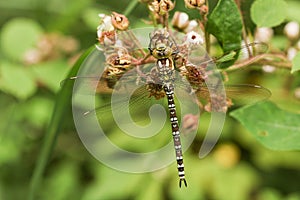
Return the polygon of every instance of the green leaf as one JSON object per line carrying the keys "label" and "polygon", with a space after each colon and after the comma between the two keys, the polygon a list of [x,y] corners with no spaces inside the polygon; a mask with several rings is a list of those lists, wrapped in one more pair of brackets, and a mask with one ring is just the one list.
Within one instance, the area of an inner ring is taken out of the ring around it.
{"label": "green leaf", "polygon": [[27,51],[35,46],[39,38],[43,32],[43,31],[40,25],[34,21],[30,19],[22,18],[16,18],[12,20],[11,20],[5,24],[4,25],[2,31],[1,38],[0,36],[0,41],[3,53],[9,57],[9,58],[21,61],[22,60],[25,53]]}
{"label": "green leaf", "polygon": [[274,104],[270,102],[262,102],[247,107],[243,107],[230,113],[230,115],[239,121],[244,126],[248,129],[255,138],[265,146],[270,149],[277,150],[300,150],[300,128],[299,123],[300,119],[300,115],[298,114],[288,112],[281,109]]}
{"label": "green leaf", "polygon": [[32,68],[36,78],[39,82],[43,84],[47,87],[54,92],[57,92],[60,88],[60,84],[61,80],[63,80],[67,73],[69,69],[68,63],[66,61],[62,60],[54,60],[56,61],[47,62],[36,65]]}
{"label": "green leaf", "polygon": [[60,15],[56,15],[50,19],[47,27],[48,29],[57,31],[58,30],[62,31],[63,32],[68,32],[74,27],[72,26],[78,27],[78,24],[80,27],[80,22],[82,14],[82,10],[90,6],[92,1],[90,0],[83,0],[77,1],[67,0],[61,1],[55,0],[57,1],[47,1],[48,5],[49,3],[48,9],[56,13],[56,12],[60,12],[61,14]]}
{"label": "green leaf", "polygon": [[253,21],[257,26],[262,27],[273,27],[278,25],[282,23],[285,19],[287,15],[287,5],[285,1],[283,0],[257,0],[252,4],[251,11],[251,17]]}
{"label": "green leaf", "polygon": [[300,52],[297,52],[296,56],[293,58],[292,63],[292,68],[291,73],[293,73],[300,70]]}
{"label": "green leaf", "polygon": [[218,58],[217,62],[226,62],[230,60],[235,59],[235,58],[237,54],[237,52],[233,51],[227,54],[228,55],[222,56],[219,60]]}
{"label": "green leaf", "polygon": [[[102,199],[131,199],[134,197],[128,198],[128,195],[143,192],[144,185],[149,185],[149,177],[141,174],[131,174],[122,172],[106,167],[99,168],[94,170],[91,172],[94,174],[95,178],[93,182],[90,185],[85,191],[81,199],[83,200]],[[144,184],[140,184],[141,182],[146,183]],[[111,187],[112,184],[115,187]],[[138,198],[133,198],[136,199]]]}
{"label": "green leaf", "polygon": [[[224,52],[229,52],[236,49],[240,47],[242,38],[241,39],[243,25],[239,10],[236,5],[234,0],[220,0],[217,5],[208,18],[207,27],[207,31],[216,37],[218,41],[221,45]],[[233,60],[223,66],[219,66],[222,68],[228,67],[230,65],[235,61]]]}
{"label": "green leaf", "polygon": [[298,0],[294,0],[292,1],[288,1],[287,4],[287,20],[290,21],[298,21],[296,22],[300,23],[300,11],[299,13],[300,7],[300,2]]}
{"label": "green leaf", "polygon": [[53,101],[52,101],[48,98],[47,98],[40,96],[34,96],[34,98],[30,98],[30,100],[25,102],[22,106],[23,110],[18,114],[21,115],[23,119],[22,121],[27,121],[31,124],[38,128],[42,129],[48,122],[49,122],[50,118],[49,112],[50,114],[53,108]]}
{"label": "green leaf", "polygon": [[0,72],[1,76],[0,83],[0,90],[1,90],[14,96],[17,98],[24,100],[34,94],[37,88],[35,81],[29,69],[22,66],[16,66],[10,63],[6,62],[1,64],[0,67]]}

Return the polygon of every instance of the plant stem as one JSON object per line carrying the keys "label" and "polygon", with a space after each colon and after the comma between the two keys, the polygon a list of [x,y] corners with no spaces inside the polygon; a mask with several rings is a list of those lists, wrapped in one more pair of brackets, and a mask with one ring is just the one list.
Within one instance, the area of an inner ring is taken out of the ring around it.
{"label": "plant stem", "polygon": [[126,8],[123,14],[126,16],[128,16],[133,10],[139,2],[138,0],[131,0],[127,7]]}
{"label": "plant stem", "polygon": [[241,4],[240,0],[236,0],[236,3],[240,14],[242,25],[242,37],[246,46],[248,53],[248,55],[252,56],[252,52],[250,50],[249,46],[247,45],[248,43],[247,37],[247,33],[244,19],[243,14],[241,8]]}
{"label": "plant stem", "polygon": [[[207,27],[206,27],[208,19],[207,16],[208,13],[206,13],[202,15],[200,11],[200,15],[202,16],[203,24],[205,35],[205,36],[206,52],[209,53],[210,51],[210,35],[208,31],[207,32]],[[209,4],[207,0],[205,3],[205,4],[207,7],[207,12],[209,12]]]}

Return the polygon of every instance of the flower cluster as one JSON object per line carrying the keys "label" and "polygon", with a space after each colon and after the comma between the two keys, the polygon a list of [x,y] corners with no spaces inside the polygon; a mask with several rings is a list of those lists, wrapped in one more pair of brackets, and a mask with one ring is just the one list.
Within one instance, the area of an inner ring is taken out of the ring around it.
{"label": "flower cluster", "polygon": [[73,37],[61,35],[59,34],[54,33],[52,34],[43,35],[38,41],[35,48],[31,49],[25,53],[24,57],[23,58],[24,62],[29,65],[36,64],[45,61],[53,60],[61,57],[61,55],[68,55],[75,52],[79,47],[78,41],[73,38]]}
{"label": "flower cluster", "polygon": [[100,20],[100,24],[97,28],[97,34],[98,40],[100,44],[109,45],[115,43],[116,39],[116,30],[120,30],[122,31],[126,30],[129,26],[129,21],[124,15],[113,12],[111,16],[103,14],[99,14]]}

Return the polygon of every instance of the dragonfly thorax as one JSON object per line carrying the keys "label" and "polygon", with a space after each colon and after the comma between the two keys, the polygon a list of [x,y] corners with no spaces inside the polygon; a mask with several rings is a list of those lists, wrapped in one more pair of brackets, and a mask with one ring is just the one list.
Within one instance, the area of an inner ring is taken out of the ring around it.
{"label": "dragonfly thorax", "polygon": [[175,77],[175,72],[174,67],[173,60],[168,58],[164,58],[162,59],[158,59],[157,62],[157,67],[159,74],[159,76],[163,84],[169,83],[174,81]]}

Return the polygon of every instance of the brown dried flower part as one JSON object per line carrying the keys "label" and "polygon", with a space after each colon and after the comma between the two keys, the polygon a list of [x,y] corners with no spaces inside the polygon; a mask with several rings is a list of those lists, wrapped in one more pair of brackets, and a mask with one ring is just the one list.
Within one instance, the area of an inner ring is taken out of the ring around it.
{"label": "brown dried flower part", "polygon": [[106,66],[106,69],[103,74],[103,78],[104,78],[108,88],[114,89],[116,84],[119,79],[123,76],[124,72],[122,69],[120,69],[108,66],[107,68]]}
{"label": "brown dried flower part", "polygon": [[153,83],[149,83],[146,85],[146,89],[147,89],[149,93],[149,97],[153,96],[156,100],[158,100],[165,97],[165,92],[163,90],[162,85]]}
{"label": "brown dried flower part", "polygon": [[193,65],[187,65],[186,67],[185,65],[186,72],[187,70],[186,77],[187,79],[192,86],[199,86],[205,84],[205,79],[206,81],[207,76],[204,69],[201,67],[197,67],[197,68]]}
{"label": "brown dried flower part", "polygon": [[126,69],[125,68],[112,66],[109,64],[108,63],[103,74],[103,77],[106,82],[108,88],[114,89],[117,82],[124,74],[126,71]]}
{"label": "brown dried flower part", "polygon": [[101,31],[101,34],[98,34],[98,40],[100,44],[111,45],[115,43],[116,37],[116,32],[114,31]]}
{"label": "brown dried flower part", "polygon": [[204,15],[206,15],[208,12],[209,11],[208,6],[204,5],[202,5],[199,9],[201,14]]}
{"label": "brown dried flower part", "polygon": [[111,18],[112,25],[118,30],[127,30],[129,26],[129,21],[125,15],[119,14],[115,12],[113,12]]}
{"label": "brown dried flower part", "polygon": [[153,96],[157,100],[165,97],[165,93],[162,86],[162,82],[160,78],[159,77],[159,73],[157,69],[155,68],[153,68],[150,72],[147,77],[147,82],[146,89],[147,89],[149,93],[149,97]]}
{"label": "brown dried flower part", "polygon": [[205,4],[205,0],[184,0],[185,2],[185,6],[190,9],[200,8]]}
{"label": "brown dried flower part", "polygon": [[99,14],[100,20],[99,26],[97,28],[97,38],[100,44],[109,45],[111,45],[115,43],[116,37],[116,32],[115,28],[112,23],[112,17],[104,14]]}
{"label": "brown dried flower part", "polygon": [[180,31],[182,31],[188,27],[189,23],[189,17],[186,13],[182,12],[176,11],[172,19],[171,23],[173,27],[174,28]]}
{"label": "brown dried flower part", "polygon": [[118,52],[107,56],[106,59],[106,64],[105,71],[103,77],[104,78],[105,78],[107,82],[107,86],[110,88],[114,88],[113,87],[120,78],[130,69],[131,65],[131,56],[126,52],[119,50]]}
{"label": "brown dried flower part", "polygon": [[131,56],[129,54],[121,53],[119,54],[113,54],[108,56],[106,60],[106,63],[113,67],[123,69],[124,71],[128,70],[128,69],[131,65]]}
{"label": "brown dried flower part", "polygon": [[67,36],[69,37],[65,37],[61,38],[61,39],[58,46],[59,46],[60,49],[64,52],[70,54],[68,53],[73,53],[75,51],[79,48],[79,44],[77,40],[74,38]]}
{"label": "brown dried flower part", "polygon": [[159,15],[165,15],[174,8],[175,5],[174,4],[171,0],[155,0],[151,2],[148,5],[150,11],[155,13]]}
{"label": "brown dried flower part", "polygon": [[74,52],[78,49],[79,45],[77,41],[73,38],[68,36],[64,36],[56,33],[49,33],[51,34],[46,34],[41,37],[38,41],[35,48],[30,50],[26,52],[23,59],[24,59],[25,64],[36,64],[43,61],[52,60],[62,57],[65,54],[70,54]]}

